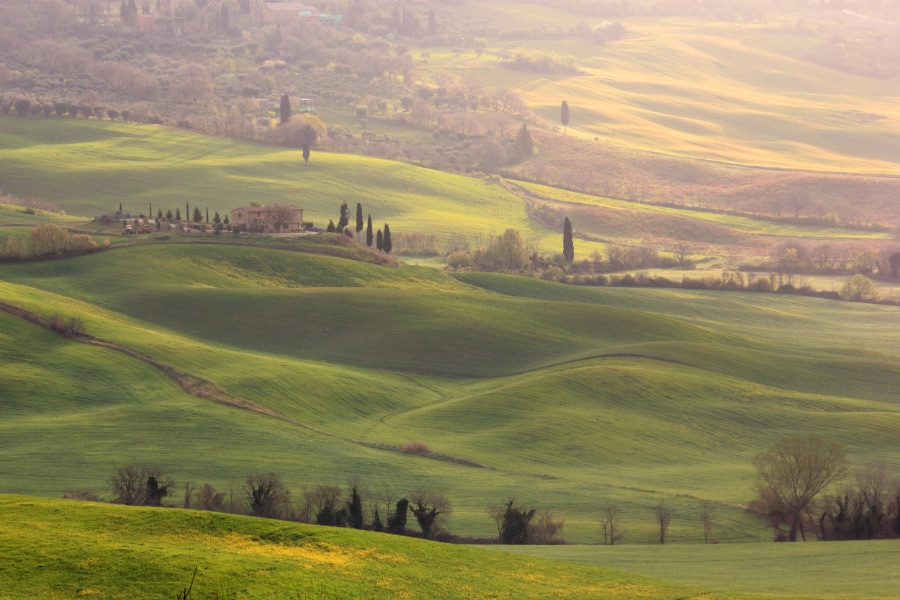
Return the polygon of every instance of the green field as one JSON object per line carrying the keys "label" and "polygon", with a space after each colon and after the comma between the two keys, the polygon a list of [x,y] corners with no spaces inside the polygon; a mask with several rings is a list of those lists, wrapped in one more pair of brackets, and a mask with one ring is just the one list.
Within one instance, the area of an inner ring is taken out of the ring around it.
{"label": "green field", "polygon": [[[388,484],[401,494],[424,488],[445,492],[456,506],[450,529],[460,534],[490,536],[493,526],[484,509],[509,497],[550,508],[566,521],[566,538],[596,543],[598,506],[614,501],[632,516],[631,542],[653,541],[652,508],[663,498],[677,510],[670,537],[678,543],[701,540],[698,510],[705,499],[722,505],[717,534],[723,541],[765,540],[769,533],[739,507],[752,499],[752,456],[784,434],[815,431],[843,442],[857,464],[876,457],[897,465],[896,435],[900,430],[897,308],[766,295],[579,288],[510,276],[471,273],[454,279],[428,268],[379,266],[330,257],[248,246],[159,243],[107,251],[78,258],[0,266],[0,300],[46,315],[81,316],[91,334],[129,347],[208,381],[281,417],[254,414],[189,396],[155,369],[112,351],[63,340],[12,316],[3,315],[2,373],[9,416],[2,422],[2,491],[57,496],[67,489],[103,489],[113,466],[131,462],[158,462],[180,481],[210,481],[220,488],[239,487],[248,472],[277,470],[293,489],[359,476],[373,492]],[[417,457],[396,451],[410,440],[423,440],[435,454]]]}
{"label": "green field", "polygon": [[[577,234],[576,259],[587,258],[611,244],[652,246],[664,254],[683,241],[691,245],[693,257],[719,269],[769,258],[772,246],[791,241],[804,244],[853,243],[889,244],[894,234],[877,231],[784,223],[742,216],[670,206],[656,206],[577,193],[534,184],[465,177],[382,160],[320,152],[304,167],[294,150],[246,144],[155,126],[68,120],[3,118],[0,130],[0,175],[5,191],[25,198],[36,197],[57,205],[73,215],[88,217],[122,210],[135,214],[197,207],[222,214],[253,201],[262,203],[291,202],[304,208],[305,219],[322,226],[337,216],[340,203],[362,204],[365,215],[371,214],[376,228],[387,222],[395,234],[421,233],[434,236],[440,247],[451,238],[461,238],[476,247],[508,228],[519,230],[529,246],[548,256],[559,252],[562,216],[570,216]],[[36,217],[12,208],[0,210],[0,223],[16,226],[0,227],[0,245],[9,234],[24,239]],[[96,228],[96,239],[120,240],[121,228]],[[549,211],[547,219],[532,219],[535,207]]]}
{"label": "green field", "polygon": [[188,586],[197,570],[190,598],[547,598],[679,598],[692,591],[690,586],[673,585],[612,571],[537,558],[522,559],[493,552],[392,536],[200,512],[119,507],[17,496],[0,496],[0,537],[5,559],[0,566],[4,598],[174,598]]}
{"label": "green field", "polygon": [[0,498],[0,539],[6,559],[0,565],[0,577],[6,598],[42,597],[172,598],[187,587],[196,571],[190,598],[348,598],[570,598],[653,599],[702,598],[706,600],[847,599],[896,599],[896,543],[886,542],[852,542],[829,544],[746,544],[707,546],[579,546],[471,548],[377,534],[212,513],[115,506],[3,494]]}
{"label": "green field", "polygon": [[[814,432],[843,443],[855,465],[882,458],[895,472],[900,462],[896,440],[900,430],[900,340],[896,337],[897,308],[765,294],[576,287],[507,275],[464,272],[452,277],[431,267],[376,263],[364,250],[323,240],[269,240],[252,236],[209,238],[147,236],[122,247],[73,258],[0,264],[0,300],[41,314],[83,318],[89,333],[208,381],[253,410],[194,397],[156,368],[120,352],[68,340],[0,311],[0,492],[55,497],[68,490],[91,490],[109,498],[106,482],[116,465],[157,463],[182,485],[208,482],[239,497],[247,473],[276,471],[298,498],[308,487],[360,479],[371,500],[429,489],[446,494],[455,507],[447,527],[458,535],[492,537],[496,530],[485,509],[514,497],[521,505],[546,507],[566,523],[562,535],[571,542],[597,544],[601,506],[617,504],[626,525],[625,551],[547,549],[549,556],[604,566],[673,583],[616,589],[621,596],[679,597],[702,590],[710,597],[845,597],[847,588],[890,559],[873,544],[852,555],[842,586],[811,588],[814,576],[777,590],[760,575],[733,576],[727,568],[708,569],[710,552],[727,547],[724,561],[754,561],[769,570],[770,531],[743,508],[753,497],[752,456],[786,434]],[[93,162],[68,161],[57,177],[51,160],[19,154],[5,131],[3,173],[37,195],[59,186],[58,204],[83,215],[114,210],[129,181],[157,206],[199,205],[208,193],[244,203],[231,174],[248,163],[245,185],[272,195],[289,182],[278,170],[293,159],[287,151],[241,146],[159,128],[78,122],[55,139],[71,153],[85,131],[97,136]],[[387,188],[367,187],[364,199],[388,212],[393,229],[439,216],[489,234],[496,214],[542,240],[559,236],[530,221],[521,199],[501,185],[391,163],[319,153],[316,175],[303,183],[322,216],[351,195],[350,172]],[[660,213],[668,224],[684,219],[686,230],[715,226],[745,235],[832,236],[873,235],[835,228],[815,230],[721,215],[650,206],[634,208],[644,221]],[[109,571],[57,565],[49,584],[63,598],[73,589],[130,589],[120,563],[105,558]],[[373,583],[333,571],[312,582],[293,574],[268,578],[259,596],[310,584],[318,595],[355,593]],[[211,569],[216,587],[244,591],[242,573],[279,572],[283,568],[268,547],[236,568],[228,555]],[[171,550],[150,572],[164,574],[153,594],[165,595],[196,564],[195,553]],[[656,556],[653,509],[662,500],[675,511],[669,541],[688,550],[674,557]],[[3,207],[0,240],[10,233],[24,240],[33,225],[62,219],[57,215],[23,215],[17,207]],[[626,204],[529,185],[528,190],[556,202],[626,212]],[[716,550],[702,547],[701,506],[714,503]],[[131,144],[151,167],[126,170],[118,143]],[[445,556],[479,575],[507,566],[484,567],[483,558]],[[33,142],[52,131],[42,121],[29,121],[19,132]],[[48,595],[26,575],[14,587],[24,595]],[[869,597],[888,597],[887,587],[873,580],[858,588]],[[433,582],[421,575],[411,594],[434,598]],[[416,456],[400,450],[413,439],[426,443],[431,452]],[[187,194],[173,202],[167,186],[180,175]],[[399,595],[391,572],[372,577]],[[49,520],[61,510],[27,499]],[[802,554],[777,564],[804,566],[815,560]],[[31,554],[35,547],[14,545],[8,533],[2,547]],[[102,236],[119,231],[67,220]],[[161,146],[155,159],[146,144],[153,139]],[[222,540],[190,542],[207,550]],[[539,580],[528,594],[547,595]],[[338,196],[312,193],[332,185]],[[824,565],[841,560],[825,549]]]}
{"label": "green field", "polygon": [[[474,242],[474,236],[500,235],[507,227],[518,229],[527,240],[550,249],[560,245],[559,233],[545,229],[528,218],[523,202],[496,182],[448,174],[409,165],[362,157],[319,152],[304,166],[297,150],[246,144],[156,126],[43,119],[30,120],[3,118],[0,130],[0,178],[5,192],[24,197],[37,197],[63,207],[71,214],[87,217],[116,212],[120,206],[129,214],[185,209],[185,204],[223,214],[254,201],[264,204],[291,203],[304,208],[304,218],[323,228],[330,219],[337,220],[341,203],[346,202],[353,209],[360,202],[366,215],[371,214],[376,229],[388,223],[394,233],[427,232],[442,240],[455,231]],[[601,245],[584,245],[578,250],[586,255]]]}
{"label": "green field", "polygon": [[751,592],[755,594],[800,598],[847,599],[870,598],[897,598],[900,581],[895,566],[900,558],[900,548],[894,541],[870,541],[833,544],[790,544],[764,545],[752,544],[705,546],[606,547],[602,546],[506,547],[502,550],[518,554],[570,561],[580,564],[601,566],[671,582],[676,582],[718,591],[725,595]]}

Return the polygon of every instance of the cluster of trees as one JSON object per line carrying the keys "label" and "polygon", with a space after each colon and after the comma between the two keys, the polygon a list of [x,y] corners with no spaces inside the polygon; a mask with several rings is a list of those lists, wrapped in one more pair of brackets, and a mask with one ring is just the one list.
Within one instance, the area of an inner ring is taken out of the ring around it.
{"label": "cluster of trees", "polygon": [[510,499],[503,505],[488,508],[488,512],[496,524],[499,542],[503,544],[544,544],[565,543],[560,536],[564,525],[563,520],[556,520],[548,509],[524,509],[514,506],[514,499]]}
{"label": "cluster of trees", "polygon": [[605,250],[605,257],[598,252],[594,252],[591,258],[578,261],[574,260],[574,233],[571,221],[566,216],[563,222],[562,251],[546,257],[535,244],[528,244],[517,230],[507,229],[501,236],[488,236],[485,245],[481,244],[476,248],[449,246],[454,249],[447,255],[448,267],[455,270],[501,271],[519,273],[534,277],[570,283],[596,283],[605,284],[609,280],[605,277],[595,278],[597,274],[634,269],[663,268],[693,268],[693,264],[687,257],[687,247],[677,249],[674,257],[662,257],[656,248],[648,246],[625,246],[610,244]]}
{"label": "cluster of trees", "polygon": [[860,26],[853,27],[846,24],[834,25],[823,39],[819,46],[809,52],[808,57],[811,61],[833,68],[859,75],[882,78],[890,78],[900,73],[900,35],[893,24],[885,22],[880,27],[877,21],[860,21]]}
{"label": "cluster of trees", "polygon": [[796,242],[781,245],[774,250],[772,259],[768,267],[783,277],[787,283],[792,284],[797,276],[803,274],[858,274],[886,279],[900,280],[900,249],[884,246],[880,248],[868,245],[854,244],[840,244],[823,243],[813,247]]}
{"label": "cluster of trees", "polygon": [[[7,236],[5,241],[0,248],[0,258],[7,260],[17,260],[79,255],[96,250],[101,247],[88,234],[73,233],[68,230],[53,224],[36,225],[32,230],[28,242],[23,242],[13,235]],[[109,247],[109,241],[105,240],[103,244],[104,248]]]}
{"label": "cluster of trees", "polygon": [[808,531],[821,540],[891,538],[900,537],[900,479],[890,477],[883,463],[869,464],[856,474],[855,484],[845,484],[829,494],[827,489],[847,476],[849,467],[844,448],[838,443],[813,434],[784,437],[770,449],[757,455],[753,461],[757,471],[757,497],[753,504],[753,510],[769,519],[777,541],[806,540]]}
{"label": "cluster of trees", "polygon": [[[371,214],[369,214],[364,226],[362,203],[357,203],[356,211],[355,230],[357,241],[360,241],[361,233],[365,227],[365,244],[371,248],[374,244],[377,249],[388,254],[393,250],[393,244],[389,224],[385,223],[383,229],[379,229],[374,234]],[[349,206],[343,202],[340,207],[340,212],[337,224],[330,219],[326,231],[330,233],[342,233],[352,239],[355,235],[349,227]]]}
{"label": "cluster of trees", "polygon": [[[339,486],[323,484],[304,490],[297,500],[277,473],[250,473],[241,487],[220,491],[207,482],[199,486],[191,482],[185,484],[182,496],[182,508],[245,514],[252,516],[407,535],[408,515],[418,524],[421,537],[428,539],[449,539],[445,521],[452,513],[452,503],[442,494],[429,491],[416,491],[400,499],[392,489],[386,487],[380,494],[371,494],[356,480],[350,481],[344,491]],[[175,480],[159,468],[142,465],[127,465],[116,468],[108,481],[113,503],[142,506],[163,506],[163,500],[176,494]],[[65,492],[64,498],[97,501],[102,501],[101,497],[89,491],[71,492]]]}

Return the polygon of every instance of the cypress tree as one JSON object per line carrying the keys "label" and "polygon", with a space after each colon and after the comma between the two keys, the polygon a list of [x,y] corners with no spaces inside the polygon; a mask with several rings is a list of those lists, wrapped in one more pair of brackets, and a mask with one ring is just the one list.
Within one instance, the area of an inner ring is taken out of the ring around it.
{"label": "cypress tree", "polygon": [[364,524],[364,517],[362,501],[358,489],[356,485],[351,485],[351,497],[347,504],[347,522],[348,526],[357,529],[362,529]]}
{"label": "cypress tree", "polygon": [[381,230],[377,230],[376,241],[376,246],[379,251],[383,251],[383,235]]}
{"label": "cypress tree", "polygon": [[285,93],[281,96],[280,113],[280,124],[284,124],[290,121],[292,113],[290,103],[290,99],[287,93]]}
{"label": "cypress tree", "polygon": [[571,223],[568,217],[565,217],[563,229],[563,255],[567,263],[572,263],[574,260],[574,253],[573,232]]}
{"label": "cypress tree", "polygon": [[199,208],[195,207],[193,214],[193,219],[192,219],[195,223],[199,223],[203,220],[203,216]]}
{"label": "cypress tree", "polygon": [[177,221],[181,221],[181,216],[180,209],[178,208],[176,208],[175,219]]}
{"label": "cypress tree", "polygon": [[390,253],[392,249],[391,235],[390,232],[389,225],[385,223],[383,238],[383,248],[386,253]]}
{"label": "cypress tree", "polygon": [[522,125],[517,135],[516,144],[516,149],[521,158],[524,159],[531,156],[534,150],[534,142],[526,123],[523,121]]}
{"label": "cypress tree", "polygon": [[363,213],[361,203],[358,203],[356,209],[356,225],[355,229],[357,234],[357,239],[364,226]]}
{"label": "cypress tree", "polygon": [[370,213],[368,216],[366,231],[366,243],[368,247],[372,247],[373,241],[373,234],[372,219]]}
{"label": "cypress tree", "polygon": [[337,225],[338,230],[342,231],[348,226],[349,220],[349,209],[347,203],[342,203],[340,207],[340,216]]}
{"label": "cypress tree", "polygon": [[560,118],[561,122],[564,126],[564,133],[567,133],[567,127],[569,123],[569,107],[567,101],[563,100],[561,107],[561,116]]}
{"label": "cypress tree", "polygon": [[[374,512],[372,526],[373,530],[377,532],[384,532],[384,525],[380,517],[379,511],[377,505]],[[14,239],[13,237],[9,239]]]}
{"label": "cypress tree", "polygon": [[326,232],[330,233],[334,233],[336,230],[333,220],[329,220],[329,221]]}

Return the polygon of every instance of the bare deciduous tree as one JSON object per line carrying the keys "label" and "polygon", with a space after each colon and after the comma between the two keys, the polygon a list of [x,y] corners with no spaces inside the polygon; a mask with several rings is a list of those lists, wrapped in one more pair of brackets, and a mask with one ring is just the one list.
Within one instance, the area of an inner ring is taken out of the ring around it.
{"label": "bare deciduous tree", "polygon": [[139,465],[128,465],[121,467],[116,467],[114,475],[107,481],[115,495],[113,502],[128,505],[139,505],[160,506],[162,498],[170,494],[174,482],[158,468]]}
{"label": "bare deciduous tree", "polygon": [[843,477],[847,470],[847,463],[843,447],[836,442],[812,434],[785,437],[775,444],[772,449],[757,455],[753,461],[758,473],[757,489],[759,496],[757,503],[762,512],[776,519],[785,519],[790,528],[788,537],[789,541],[796,541],[798,532],[804,541],[803,515],[815,498],[833,482]]}
{"label": "bare deciduous tree", "polygon": [[295,211],[290,207],[283,205],[275,205],[270,213],[273,226],[276,232],[289,228],[291,223],[295,216]]}
{"label": "bare deciduous tree", "polygon": [[529,543],[536,544],[551,544],[559,541],[564,525],[564,520],[555,520],[549,509],[542,508],[537,510],[528,527],[528,535]]}
{"label": "bare deciduous tree", "polygon": [[195,490],[195,485],[189,481],[185,483],[183,499],[183,508],[187,509],[191,509],[191,503]]}
{"label": "bare deciduous tree", "polygon": [[703,528],[704,544],[715,543],[712,537],[714,514],[714,509],[711,503],[706,502],[702,505],[701,512],[701,520]]}
{"label": "bare deciduous tree", "polygon": [[221,510],[225,502],[226,496],[225,492],[218,492],[210,483],[206,483],[195,493],[198,505],[201,510],[212,511],[217,511]]}
{"label": "bare deciduous tree", "polygon": [[666,540],[667,532],[672,516],[672,510],[665,506],[662,500],[656,507],[655,511],[656,513],[656,519],[659,526],[659,538],[660,544],[665,544]]}
{"label": "bare deciduous tree", "polygon": [[624,538],[624,534],[621,530],[621,525],[618,506],[608,504],[602,509],[601,516],[601,524],[603,535],[605,545],[614,545]]}

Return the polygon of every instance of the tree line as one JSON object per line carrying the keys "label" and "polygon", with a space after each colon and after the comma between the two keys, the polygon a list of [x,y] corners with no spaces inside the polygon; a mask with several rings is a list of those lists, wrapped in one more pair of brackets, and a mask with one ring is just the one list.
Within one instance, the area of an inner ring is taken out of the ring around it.
{"label": "tree line", "polygon": [[[365,227],[365,245],[372,249],[373,243],[377,250],[390,254],[393,248],[392,236],[389,224],[385,223],[383,229],[378,229],[377,233],[373,233],[372,217],[369,213],[364,225],[362,204],[357,202],[355,221],[355,234],[356,240],[361,242],[361,233]],[[335,224],[333,219],[330,219],[326,230],[329,233],[342,233],[350,239],[354,239],[354,231],[349,228],[350,213],[347,203],[342,203],[339,210],[338,222]]]}
{"label": "tree line", "polygon": [[[454,507],[445,494],[424,489],[401,495],[388,485],[373,493],[356,478],[349,480],[344,488],[330,484],[314,485],[294,495],[276,472],[250,473],[240,486],[221,491],[210,484],[184,483],[180,508],[223,512],[321,525],[360,529],[450,542],[520,544],[563,544],[564,521],[545,508],[522,506],[513,498],[485,509],[496,526],[497,537],[491,540],[459,537],[450,533],[447,523]],[[892,475],[883,461],[867,463],[853,475],[843,447],[839,443],[811,434],[785,437],[754,457],[756,497],[749,508],[772,528],[774,541],[874,539],[900,538],[900,478]],[[107,482],[112,495],[111,503],[161,507],[167,498],[178,496],[175,480],[160,468],[143,465],[117,466]],[[623,510],[609,502],[599,509],[599,534],[603,544],[614,545],[624,542]],[[651,509],[660,544],[666,544],[675,511],[662,500]],[[697,518],[704,543],[714,544],[715,506],[710,502],[703,502]],[[67,491],[63,498],[90,501],[104,501],[92,491]],[[418,526],[418,533],[407,528],[411,520]]]}
{"label": "tree line", "polygon": [[[344,488],[330,484],[319,484],[294,495],[276,472],[262,472],[248,475],[241,486],[221,491],[209,483],[197,484],[191,481],[184,484],[180,508],[221,512],[328,526],[354,528],[399,535],[411,535],[431,540],[472,542],[485,540],[462,539],[450,534],[447,521],[453,511],[452,503],[444,494],[421,489],[402,496],[388,485],[377,492],[371,492],[357,479],[350,480]],[[115,468],[107,483],[112,495],[111,503],[133,506],[163,507],[166,499],[177,495],[177,487],[174,479],[162,469],[152,466],[131,464]],[[510,499],[505,506],[488,508],[488,512],[498,525],[498,542],[513,544],[537,544],[560,543],[564,521],[555,519],[550,511],[545,509],[519,509]],[[67,491],[63,497],[67,499],[101,502],[103,498],[90,491]],[[418,526],[418,533],[408,528],[410,520]]]}

